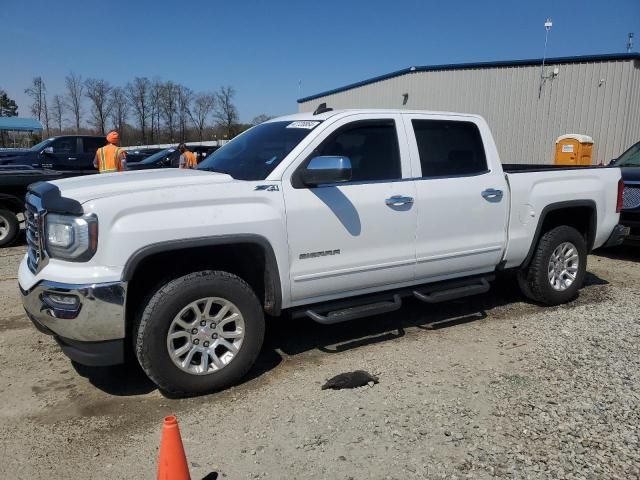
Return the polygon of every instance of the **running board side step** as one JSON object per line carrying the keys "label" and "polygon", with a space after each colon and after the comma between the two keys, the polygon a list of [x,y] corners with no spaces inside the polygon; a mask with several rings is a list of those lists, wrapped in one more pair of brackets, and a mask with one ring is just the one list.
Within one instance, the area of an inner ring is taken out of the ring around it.
{"label": "running board side step", "polygon": [[341,309],[329,312],[324,315],[311,310],[306,310],[305,314],[311,319],[320,324],[329,325],[348,321],[360,318],[399,310],[402,306],[402,300],[400,295],[395,294],[391,301],[383,301]]}
{"label": "running board side step", "polygon": [[490,287],[489,283],[486,278],[475,279],[474,283],[459,286],[447,289],[428,292],[421,292],[415,289],[413,292],[414,297],[426,303],[432,304],[479,294],[489,291]]}

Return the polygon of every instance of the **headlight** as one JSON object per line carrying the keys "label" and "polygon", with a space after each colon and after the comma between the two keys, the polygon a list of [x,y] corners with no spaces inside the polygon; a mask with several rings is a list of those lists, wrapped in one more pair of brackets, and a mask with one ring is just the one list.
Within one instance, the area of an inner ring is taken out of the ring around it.
{"label": "headlight", "polygon": [[97,247],[98,228],[97,218],[93,215],[78,217],[50,213],[45,216],[45,246],[49,257],[73,261],[88,261],[94,254]]}

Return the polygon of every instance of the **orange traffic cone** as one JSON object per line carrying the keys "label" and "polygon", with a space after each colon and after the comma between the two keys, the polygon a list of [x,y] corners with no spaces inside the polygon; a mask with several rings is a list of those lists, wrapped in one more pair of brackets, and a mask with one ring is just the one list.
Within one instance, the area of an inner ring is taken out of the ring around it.
{"label": "orange traffic cone", "polygon": [[160,447],[157,480],[190,480],[190,476],[188,468],[187,461],[178,426],[177,419],[173,414],[164,418],[161,442]]}

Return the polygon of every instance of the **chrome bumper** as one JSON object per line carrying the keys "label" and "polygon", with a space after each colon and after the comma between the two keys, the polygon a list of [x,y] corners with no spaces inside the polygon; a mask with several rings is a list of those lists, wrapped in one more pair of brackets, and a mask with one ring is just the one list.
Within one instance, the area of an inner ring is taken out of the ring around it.
{"label": "chrome bumper", "polygon": [[21,289],[24,307],[29,317],[41,331],[66,339],[84,342],[99,342],[108,340],[123,339],[125,335],[125,304],[127,283],[122,282],[76,285],[45,281],[41,281],[28,291]]}

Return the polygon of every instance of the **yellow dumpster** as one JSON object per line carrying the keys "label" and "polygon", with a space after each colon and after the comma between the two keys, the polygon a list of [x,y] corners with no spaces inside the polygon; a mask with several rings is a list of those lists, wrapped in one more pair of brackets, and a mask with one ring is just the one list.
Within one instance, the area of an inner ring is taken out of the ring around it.
{"label": "yellow dumpster", "polygon": [[556,165],[592,165],[593,141],[592,137],[580,134],[568,134],[560,136],[556,141],[555,162]]}

